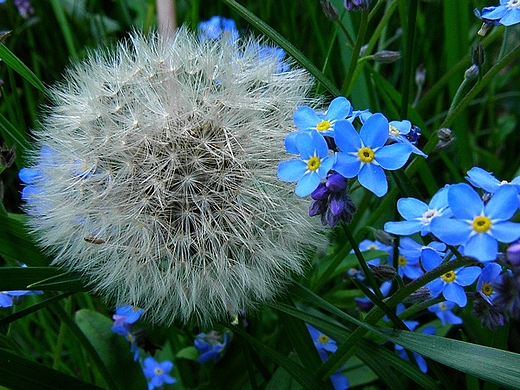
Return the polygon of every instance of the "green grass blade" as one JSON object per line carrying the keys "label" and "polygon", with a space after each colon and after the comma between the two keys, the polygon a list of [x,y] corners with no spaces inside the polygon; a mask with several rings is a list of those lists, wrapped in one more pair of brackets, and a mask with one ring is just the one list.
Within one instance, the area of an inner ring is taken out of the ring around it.
{"label": "green grass blade", "polygon": [[0,44],[0,58],[10,67],[24,78],[36,88],[42,92],[46,94],[46,89],[44,85],[36,75],[20,60],[3,44]]}
{"label": "green grass blade", "polygon": [[25,215],[11,214],[8,216],[0,214],[0,226],[3,226],[0,230],[0,255],[6,258],[14,260],[27,265],[41,266],[50,264],[51,259],[43,255],[30,238],[23,222]]}
{"label": "green grass blade", "polygon": [[85,287],[79,280],[77,276],[64,273],[63,271],[53,267],[25,267],[27,268],[18,267],[14,268],[10,267],[4,267],[0,269],[0,291],[19,290],[44,290],[67,291],[73,291],[77,292],[88,291]]}

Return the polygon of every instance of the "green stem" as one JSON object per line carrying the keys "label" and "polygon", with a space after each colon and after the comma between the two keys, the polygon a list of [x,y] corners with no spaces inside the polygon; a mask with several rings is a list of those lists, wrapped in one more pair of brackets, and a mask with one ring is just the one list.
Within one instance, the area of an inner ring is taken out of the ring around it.
{"label": "green stem", "polygon": [[371,270],[369,268],[353,236],[348,227],[345,223],[342,223],[342,227],[355,253],[359,263],[369,283],[373,290],[375,295],[381,300],[384,298],[377,282],[376,282]]}

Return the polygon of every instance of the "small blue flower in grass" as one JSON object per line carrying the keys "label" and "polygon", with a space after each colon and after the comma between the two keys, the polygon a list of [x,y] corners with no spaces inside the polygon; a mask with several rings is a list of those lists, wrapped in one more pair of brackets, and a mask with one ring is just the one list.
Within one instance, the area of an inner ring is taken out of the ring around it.
{"label": "small blue flower in grass", "polygon": [[448,323],[453,325],[457,325],[463,322],[461,318],[455,315],[452,311],[456,304],[450,301],[445,301],[428,307],[428,310],[436,315],[440,319],[443,326]]}
{"label": "small blue flower in grass", "polygon": [[212,331],[206,334],[202,333],[198,334],[194,340],[194,344],[195,348],[199,351],[200,355],[197,361],[202,364],[212,359],[216,362],[222,357],[223,352],[227,345],[229,341],[230,337],[230,332],[226,331],[223,335],[220,332]]}
{"label": "small blue flower in grass", "polygon": [[475,190],[466,184],[457,184],[451,186],[448,191],[448,202],[451,210],[456,219],[442,217],[432,219],[430,224],[431,232],[442,241],[450,245],[464,245],[463,254],[484,262],[495,260],[498,253],[498,242],[510,243],[520,238],[520,224],[508,221],[518,209],[517,192],[513,186],[503,186],[497,189],[489,202],[485,204]]}
{"label": "small blue flower in grass", "polygon": [[487,263],[485,267],[483,268],[480,276],[477,282],[477,286],[476,290],[482,297],[485,300],[490,304],[493,305],[493,300],[497,294],[493,286],[493,284],[498,278],[502,270],[502,268],[499,264],[495,263]]}
{"label": "small blue flower in grass", "polygon": [[296,147],[300,155],[300,159],[287,160],[280,163],[278,167],[278,178],[284,181],[291,182],[297,181],[295,192],[298,196],[303,197],[309,195],[317,188],[320,183],[321,179],[325,178],[334,163],[334,158],[328,155],[328,148],[325,139],[316,131],[310,132],[302,132],[298,134],[295,140]]}
{"label": "small blue flower in grass", "polygon": [[383,196],[388,191],[388,183],[383,169],[394,170],[401,168],[407,161],[412,151],[408,145],[397,143],[385,146],[389,134],[388,130],[389,126],[388,121],[382,114],[374,114],[366,120],[358,134],[351,123],[345,120],[336,122],[335,141],[341,151],[336,154],[335,170],[347,178],[358,176],[359,183],[379,197]]}
{"label": "small blue flower in grass", "polygon": [[501,0],[499,6],[495,6],[485,7],[480,14],[480,18],[484,21],[488,23],[492,22],[493,24],[499,23],[505,26],[510,26],[516,24],[520,22],[520,0]]}
{"label": "small blue flower in grass", "polygon": [[[464,289],[464,287],[471,285],[477,278],[480,274],[481,270],[478,266],[468,266],[449,271],[432,281],[426,285],[430,290],[431,297],[436,297],[442,293],[444,298],[449,301],[456,303],[461,307],[465,307],[467,303],[467,298]],[[442,263],[442,258],[438,253],[431,249],[427,248],[422,252],[422,263],[425,270],[430,271],[438,266]]]}
{"label": "small blue flower in grass", "polygon": [[200,41],[211,40],[218,40],[222,38],[227,38],[228,42],[232,43],[238,40],[239,34],[234,20],[218,16],[214,16],[207,21],[200,22],[197,29],[199,38]]}
{"label": "small blue flower in grass", "polygon": [[136,322],[141,316],[144,312],[144,310],[136,306],[128,305],[117,307],[115,314],[112,317],[114,321],[112,328],[111,327],[112,331],[118,334],[126,335],[128,326]]}
{"label": "small blue flower in grass", "polygon": [[393,121],[389,122],[389,138],[399,143],[403,143],[408,145],[412,149],[412,153],[419,155],[426,158],[428,156],[414,145],[409,139],[408,136],[412,131],[412,125],[410,121],[406,120],[400,121]]}
{"label": "small blue flower in grass", "polygon": [[448,190],[449,186],[445,186],[436,193],[428,204],[414,198],[402,198],[397,201],[397,209],[405,221],[393,222],[388,222],[383,226],[386,232],[398,235],[410,235],[419,232],[424,236],[430,232],[430,224],[432,219],[441,216],[451,217],[451,212],[448,205]]}
{"label": "small blue flower in grass", "polygon": [[[374,265],[372,266],[383,265],[388,264],[391,260],[391,256],[393,252],[393,248],[389,245],[385,245],[377,240],[375,241],[365,239],[359,243],[359,250],[362,252],[373,250],[377,250],[386,252],[390,255],[382,258],[378,258],[367,261],[367,264]],[[353,249],[350,253],[354,253]]]}
{"label": "small blue flower in grass", "polygon": [[13,299],[17,299],[15,298],[18,297],[31,294],[31,291],[17,290],[12,290],[10,291],[0,291],[0,307],[2,308],[11,307],[13,304]]}
{"label": "small blue flower in grass", "polygon": [[148,388],[150,390],[161,387],[164,384],[171,384],[176,383],[176,379],[170,376],[169,373],[173,368],[173,364],[169,359],[159,363],[152,357],[146,357],[144,360],[144,364],[143,371],[146,378],[149,379]]}
{"label": "small blue flower in grass", "polygon": [[[336,342],[320,331],[307,323],[307,327],[320,357],[323,362],[328,359],[328,352],[333,353],[338,349]],[[338,370],[329,377],[331,381],[335,390],[343,390],[348,389],[349,385],[348,379]]]}
{"label": "small blue flower in grass", "polygon": [[338,349],[336,342],[320,331],[312,326],[307,324],[307,327],[315,345],[319,353],[320,352],[334,352]]}

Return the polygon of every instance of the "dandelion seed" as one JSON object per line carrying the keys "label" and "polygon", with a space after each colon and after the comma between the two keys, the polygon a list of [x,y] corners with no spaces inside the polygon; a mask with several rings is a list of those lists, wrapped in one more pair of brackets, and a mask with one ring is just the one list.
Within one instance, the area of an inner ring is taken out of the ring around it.
{"label": "dandelion seed", "polygon": [[117,306],[130,304],[145,309],[145,317],[154,322],[168,324],[176,320],[207,323],[230,316],[227,308],[248,309],[276,295],[292,273],[302,271],[305,248],[320,241],[315,228],[306,216],[306,203],[291,196],[291,188],[276,178],[276,166],[285,153],[279,146],[287,134],[295,130],[291,117],[297,107],[316,103],[306,97],[314,81],[305,71],[292,67],[280,74],[278,54],[247,49],[259,45],[256,39],[201,41],[182,27],[172,39],[134,34],[111,54],[96,52],[66,73],[65,81],[51,89],[53,104],[35,136],[42,153],[34,152],[31,167],[24,171],[26,210],[31,217],[30,225],[40,244],[54,255],[54,264],[83,274],[92,289]]}

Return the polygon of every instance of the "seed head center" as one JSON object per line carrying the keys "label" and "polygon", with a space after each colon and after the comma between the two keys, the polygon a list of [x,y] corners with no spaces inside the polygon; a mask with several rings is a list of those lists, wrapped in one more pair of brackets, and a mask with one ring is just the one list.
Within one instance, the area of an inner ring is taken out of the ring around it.
{"label": "seed head center", "polygon": [[374,152],[371,148],[367,147],[363,147],[358,150],[358,156],[361,162],[366,163],[370,163],[374,160],[375,156]]}
{"label": "seed head center", "polygon": [[484,233],[490,230],[492,225],[491,221],[488,217],[484,216],[479,216],[475,217],[472,224],[473,228],[474,231],[478,233]]}
{"label": "seed head center", "polygon": [[319,123],[318,123],[317,127],[316,127],[318,131],[326,131],[330,129],[331,127],[331,122],[327,120],[323,120]]}

